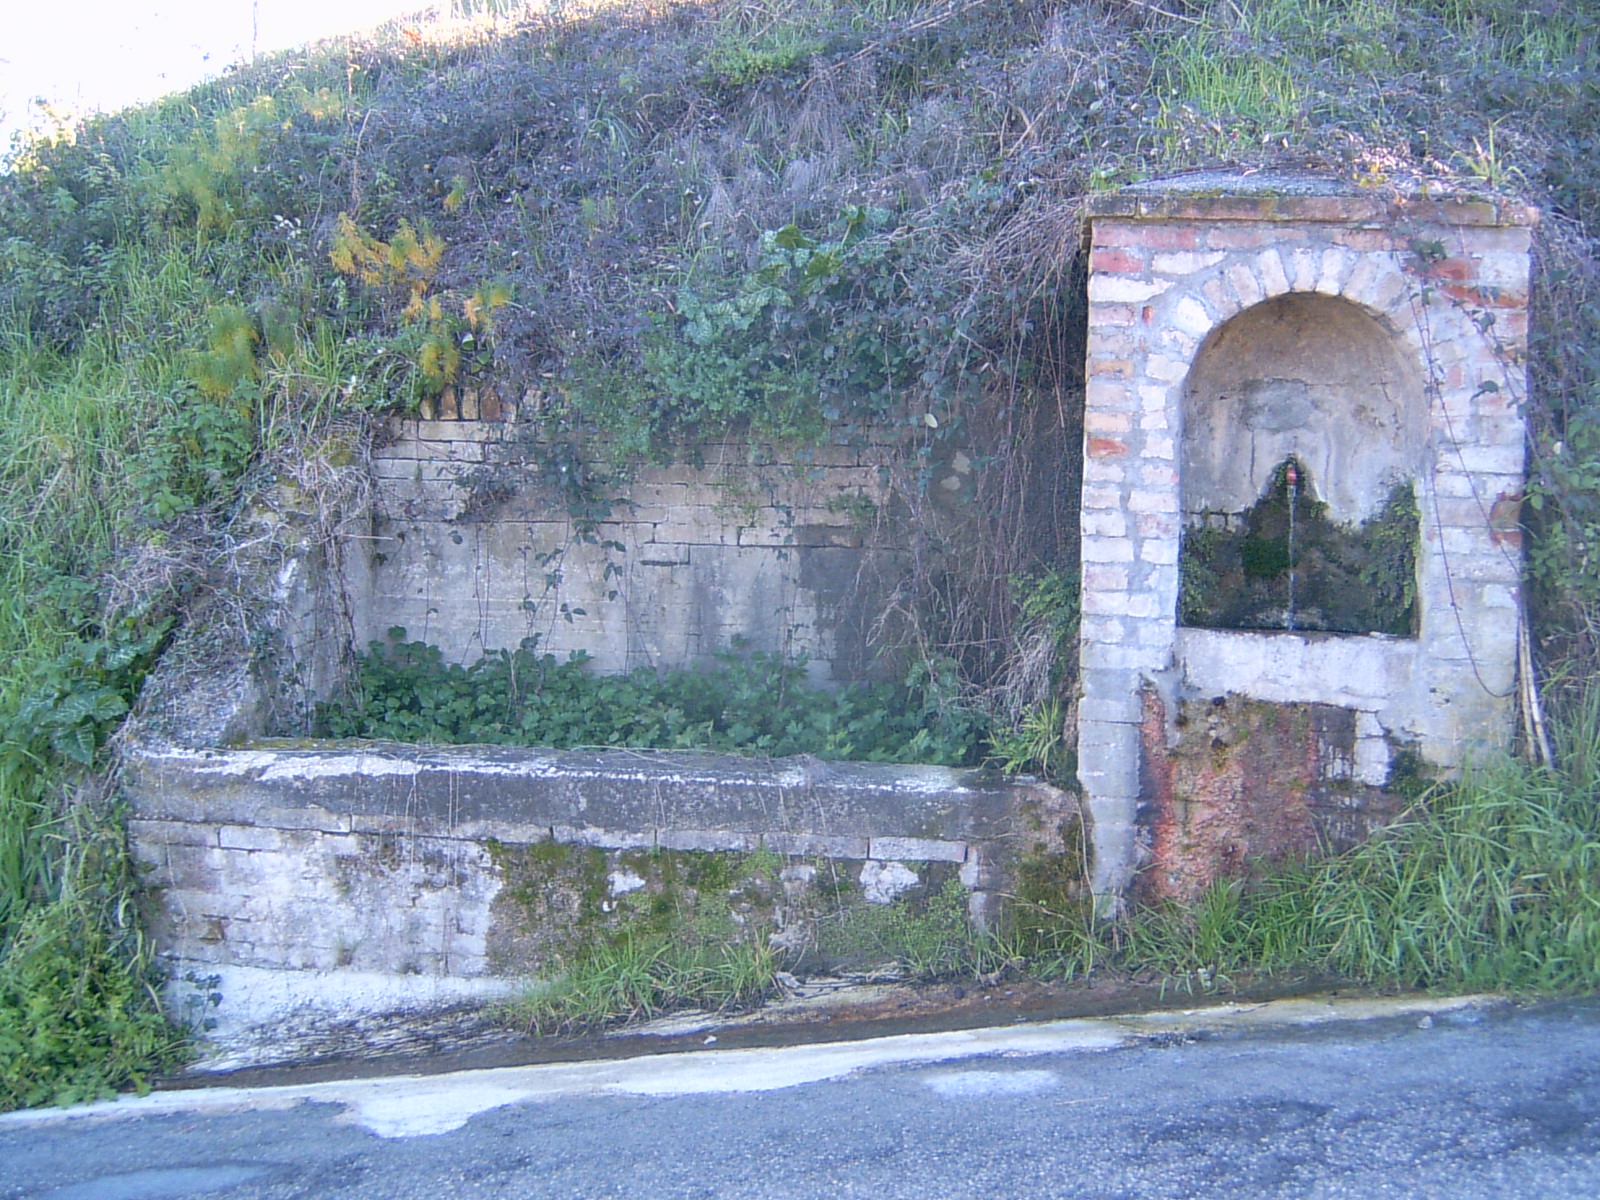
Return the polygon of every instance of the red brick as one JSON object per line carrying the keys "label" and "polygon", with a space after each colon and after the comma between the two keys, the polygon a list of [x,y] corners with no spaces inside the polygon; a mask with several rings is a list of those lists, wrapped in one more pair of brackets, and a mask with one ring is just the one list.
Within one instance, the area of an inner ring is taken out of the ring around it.
{"label": "red brick", "polygon": [[1389,252],[1397,248],[1397,241],[1390,231],[1379,229],[1352,228],[1340,230],[1335,233],[1333,240],[1336,245],[1360,252]]}
{"label": "red brick", "polygon": [[496,422],[502,420],[502,411],[501,402],[497,393],[486,389],[481,395],[480,402],[480,416],[483,421]]}
{"label": "red brick", "polygon": [[1193,225],[1177,225],[1164,223],[1132,224],[1118,223],[1107,225],[1096,224],[1093,231],[1093,245],[1097,248],[1104,246],[1150,249],[1197,249],[1199,242],[1199,232]]}
{"label": "red brick", "polygon": [[1105,458],[1118,458],[1126,456],[1128,449],[1124,441],[1116,438],[1095,436],[1088,439],[1087,454],[1092,457]]}
{"label": "red brick", "polygon": [[1091,315],[1090,326],[1093,339],[1095,327],[1123,327],[1132,326],[1135,322],[1135,309],[1129,304],[1092,303],[1090,307]]}
{"label": "red brick", "polygon": [[1206,247],[1219,250],[1259,248],[1264,245],[1281,243],[1287,240],[1282,230],[1252,225],[1248,226],[1225,226],[1209,230],[1204,238]]}
{"label": "red brick", "polygon": [[1133,275],[1143,275],[1146,265],[1144,256],[1126,249],[1096,249],[1091,256],[1091,270],[1098,273]]}
{"label": "red brick", "polygon": [[1477,273],[1475,265],[1469,258],[1452,257],[1433,262],[1429,265],[1427,273],[1431,278],[1462,283],[1475,279]]}

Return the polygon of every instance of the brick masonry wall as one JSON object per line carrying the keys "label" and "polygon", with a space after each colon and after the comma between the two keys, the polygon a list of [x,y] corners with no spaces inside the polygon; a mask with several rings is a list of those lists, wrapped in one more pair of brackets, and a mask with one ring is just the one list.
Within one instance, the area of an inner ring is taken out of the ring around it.
{"label": "brick masonry wall", "polygon": [[[1472,200],[1389,202],[1367,195],[1190,195],[1160,192],[1102,197],[1092,215],[1082,522],[1083,619],[1079,770],[1094,828],[1096,893],[1120,894],[1149,852],[1140,812],[1149,766],[1141,750],[1142,690],[1154,685],[1175,713],[1180,695],[1250,689],[1250,678],[1213,679],[1183,657],[1177,623],[1181,529],[1183,406],[1186,382],[1209,337],[1230,318],[1274,297],[1305,292],[1344,299],[1377,320],[1427,380],[1425,450],[1414,480],[1423,523],[1418,578],[1421,629],[1416,650],[1378,668],[1378,696],[1359,712],[1387,738],[1415,742],[1426,761],[1445,767],[1506,742],[1510,729],[1521,549],[1516,519],[1523,480],[1522,353],[1527,333],[1528,256],[1534,212]],[[1248,642],[1297,641],[1301,646],[1245,654],[1271,660],[1271,698],[1285,702],[1340,702],[1323,694],[1349,682],[1294,667],[1317,660],[1305,647],[1323,638],[1286,634],[1227,635]]]}
{"label": "brick masonry wall", "polygon": [[[485,393],[449,391],[421,420],[396,421],[374,455],[376,490],[373,537],[353,591],[357,645],[382,638],[393,625],[440,647],[450,660],[470,661],[486,650],[515,647],[531,634],[550,652],[588,651],[601,671],[697,664],[739,638],[755,650],[807,656],[815,680],[858,679],[873,667],[868,635],[883,603],[883,580],[895,574],[893,539],[884,518],[890,504],[888,465],[896,452],[891,440],[784,450],[761,444],[717,441],[697,448],[698,465],[633,467],[625,482],[597,487],[610,506],[589,529],[574,521],[552,480],[550,453],[536,442],[537,421]],[[567,467],[605,476],[607,465],[592,461]]]}

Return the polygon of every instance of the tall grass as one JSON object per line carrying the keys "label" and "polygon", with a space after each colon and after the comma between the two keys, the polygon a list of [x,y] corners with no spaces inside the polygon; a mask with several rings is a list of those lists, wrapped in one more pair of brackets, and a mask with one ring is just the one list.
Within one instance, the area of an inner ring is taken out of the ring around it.
{"label": "tall grass", "polygon": [[552,980],[537,985],[508,1009],[507,1019],[541,1035],[597,1028],[622,1021],[650,1018],[672,1010],[693,1007],[713,1012],[757,1004],[772,991],[780,955],[762,940],[737,940],[730,936],[712,940],[684,936],[684,930],[629,929],[610,937],[597,939],[572,956]]}
{"label": "tall grass", "polygon": [[1204,982],[1238,973],[1325,972],[1360,983],[1450,989],[1570,992],[1600,988],[1600,690],[1592,689],[1556,723],[1563,755],[1558,769],[1542,769],[1508,758],[1481,765],[1427,792],[1403,818],[1347,853],[1280,872],[1249,888],[1236,881],[1218,884],[1192,906],[1165,905],[1133,910],[1110,924],[1098,925],[1084,913],[1060,914],[1055,921],[1030,921],[1014,949],[1043,974],[1076,978],[1104,965]]}

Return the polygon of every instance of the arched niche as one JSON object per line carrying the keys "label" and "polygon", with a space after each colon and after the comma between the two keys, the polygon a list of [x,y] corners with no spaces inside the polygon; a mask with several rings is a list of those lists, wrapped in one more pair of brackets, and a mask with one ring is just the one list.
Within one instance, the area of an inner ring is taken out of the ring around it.
{"label": "arched niche", "polygon": [[1395,486],[1419,477],[1426,465],[1427,416],[1420,368],[1381,321],[1347,299],[1317,293],[1289,293],[1248,308],[1214,330],[1198,352],[1183,396],[1182,503],[1186,524],[1244,513],[1271,489],[1274,474],[1288,458],[1303,464],[1331,519],[1352,525],[1370,517],[1387,502]]}

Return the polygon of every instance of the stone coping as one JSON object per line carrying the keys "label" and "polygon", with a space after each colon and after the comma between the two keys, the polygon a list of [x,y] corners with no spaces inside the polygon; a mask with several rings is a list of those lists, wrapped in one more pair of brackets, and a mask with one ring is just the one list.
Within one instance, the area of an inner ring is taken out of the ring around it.
{"label": "stone coping", "polygon": [[1400,218],[1453,226],[1535,226],[1539,220],[1539,209],[1507,198],[1445,189],[1436,192],[1399,194],[1390,189],[1361,189],[1336,178],[1290,173],[1263,173],[1247,176],[1202,171],[1193,175],[1146,182],[1089,198],[1089,217],[1110,217],[1135,220],[1216,222],[1223,221],[1292,222],[1388,225]]}
{"label": "stone coping", "polygon": [[1177,657],[1182,666],[1185,686],[1196,693],[1237,694],[1279,703],[1322,703],[1369,711],[1385,709],[1409,689],[1419,644],[1414,640],[1372,635],[1220,630],[1181,626],[1177,632]]}
{"label": "stone coping", "polygon": [[1069,795],[1030,777],[1010,778],[991,770],[828,761],[807,757],[767,759],[694,752],[626,750],[555,750],[482,746],[429,747],[377,742],[266,744],[237,749],[139,748],[129,755],[124,779],[135,823],[203,823],[215,826],[319,829],[328,833],[405,833],[524,844],[548,840],[612,848],[770,851],[841,858],[963,861],[970,843],[1025,837],[1028,811],[1044,817],[1075,805]]}

